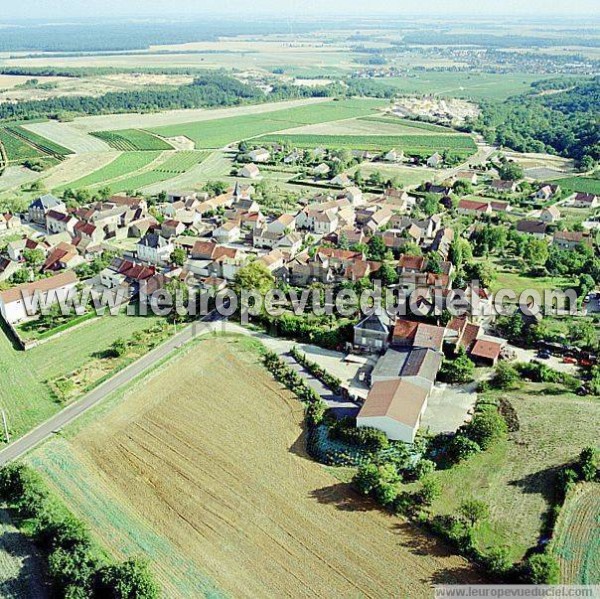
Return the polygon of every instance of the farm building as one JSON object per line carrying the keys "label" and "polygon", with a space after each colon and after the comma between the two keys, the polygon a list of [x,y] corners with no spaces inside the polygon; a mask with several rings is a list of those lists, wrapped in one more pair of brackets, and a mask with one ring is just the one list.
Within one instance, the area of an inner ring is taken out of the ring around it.
{"label": "farm building", "polygon": [[251,163],[244,166],[239,172],[239,176],[246,178],[255,179],[260,176],[260,172],[258,168],[255,164]]}
{"label": "farm building", "polygon": [[553,205],[543,209],[540,214],[540,220],[546,223],[553,223],[560,220],[561,215],[560,211],[558,207]]}
{"label": "farm building", "polygon": [[35,308],[36,301],[32,301],[37,294],[40,301],[49,306],[65,298],[78,282],[78,278],[72,270],[57,275],[29,283],[19,285],[0,293],[0,313],[6,322],[13,325],[33,315],[28,313],[28,308]]}
{"label": "farm building", "polygon": [[578,208],[585,208],[590,209],[598,207],[600,205],[600,201],[596,195],[589,193],[578,192],[578,193],[573,194],[570,198],[572,206]]}
{"label": "farm building", "polygon": [[331,181],[331,185],[335,186],[344,187],[352,187],[353,183],[349,176],[345,173],[341,173],[335,177]]}
{"label": "farm building", "polygon": [[555,231],[553,237],[553,244],[563,250],[568,250],[576,248],[580,244],[591,246],[591,240],[589,232],[583,231],[580,232],[576,231]]}
{"label": "farm building", "polygon": [[546,234],[548,226],[547,223],[540,220],[530,220],[524,219],[517,222],[516,226],[516,230],[521,233],[531,235],[537,238],[543,239]]}
{"label": "farm building", "polygon": [[257,162],[261,163],[268,162],[270,158],[270,153],[267,149],[263,148],[258,148],[248,153],[248,158],[253,162]]}
{"label": "farm building", "polygon": [[137,244],[136,249],[139,260],[153,264],[166,263],[174,249],[172,243],[157,233],[147,233]]}
{"label": "farm building", "polygon": [[383,431],[389,439],[412,443],[419,427],[422,416],[427,408],[428,390],[401,378],[389,380],[375,383],[371,389],[356,419],[358,427],[372,427]]}
{"label": "farm building", "polygon": [[403,378],[416,385],[423,387],[429,391],[433,386],[442,361],[442,354],[428,349],[400,349],[389,348],[386,352],[378,361],[371,374],[371,380],[373,384],[380,382],[399,378]]}
{"label": "farm building", "polygon": [[484,339],[477,339],[474,344],[470,352],[470,356],[476,363],[491,366],[495,366],[499,359],[503,347],[501,343]]}
{"label": "farm building", "polygon": [[437,168],[443,165],[443,157],[437,152],[436,152],[428,158],[426,162],[427,166],[434,168]]}
{"label": "farm building", "polygon": [[492,213],[492,207],[490,203],[483,201],[472,200],[466,199],[461,199],[458,204],[457,209],[458,214],[463,215],[479,215],[484,214],[488,215]]}

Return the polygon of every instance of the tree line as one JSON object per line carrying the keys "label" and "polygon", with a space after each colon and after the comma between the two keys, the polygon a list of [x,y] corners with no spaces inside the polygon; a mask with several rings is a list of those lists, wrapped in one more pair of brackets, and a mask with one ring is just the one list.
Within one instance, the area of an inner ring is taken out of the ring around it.
{"label": "tree line", "polygon": [[600,158],[600,76],[591,80],[577,83],[571,88],[548,95],[526,94],[513,97],[501,103],[486,101],[481,102],[481,115],[467,126],[482,133],[488,142],[506,146],[520,152],[545,152],[575,159],[583,170],[591,170]]}

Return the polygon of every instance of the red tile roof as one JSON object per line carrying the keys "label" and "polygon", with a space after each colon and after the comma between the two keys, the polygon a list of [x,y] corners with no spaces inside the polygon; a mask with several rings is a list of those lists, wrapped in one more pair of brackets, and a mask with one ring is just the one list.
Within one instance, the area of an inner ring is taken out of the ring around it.
{"label": "red tile roof", "polygon": [[471,355],[477,357],[493,360],[497,360],[499,358],[502,348],[502,344],[495,342],[480,339],[476,341],[471,350]]}

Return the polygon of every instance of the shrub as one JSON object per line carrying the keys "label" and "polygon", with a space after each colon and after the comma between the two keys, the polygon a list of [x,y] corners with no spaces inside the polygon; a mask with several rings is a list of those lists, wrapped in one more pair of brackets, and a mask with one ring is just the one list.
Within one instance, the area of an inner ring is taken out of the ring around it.
{"label": "shrub", "polygon": [[577,471],[581,480],[588,482],[594,481],[598,479],[599,459],[597,450],[592,447],[587,447],[582,450],[577,463]]}
{"label": "shrub", "polygon": [[489,507],[485,502],[474,499],[462,501],[459,510],[460,514],[469,525],[471,527],[473,527],[481,521],[487,519],[489,516]]}
{"label": "shrub", "polygon": [[444,360],[439,375],[440,380],[445,382],[454,384],[459,383],[467,383],[472,381],[474,376],[475,365],[468,357],[464,351],[464,348],[455,360]]}
{"label": "shrub", "polygon": [[140,599],[154,599],[160,597],[160,592],[158,587],[154,580],[146,562],[135,559],[131,559],[119,564],[111,565],[100,570],[99,575],[98,589],[102,597],[118,599],[127,599],[131,598]]}
{"label": "shrub", "polygon": [[354,486],[361,494],[368,495],[375,489],[379,482],[379,472],[378,467],[374,464],[370,463],[359,467],[352,480]]}
{"label": "shrub", "polygon": [[88,546],[78,545],[70,550],[60,547],[56,548],[48,557],[48,571],[57,589],[66,589],[72,586],[80,589],[84,589],[88,590],[88,596],[91,596],[91,589],[94,575],[100,564],[97,557]]}
{"label": "shrub", "polygon": [[319,424],[323,421],[327,408],[326,404],[323,400],[319,399],[320,400],[313,403],[308,404],[305,411],[305,415],[307,420],[310,425],[315,426]]}
{"label": "shrub", "polygon": [[375,452],[389,447],[389,440],[383,431],[370,427],[356,427],[354,419],[341,419],[333,424],[329,431],[329,437],[332,439],[340,440],[354,446],[360,447],[368,451]]}
{"label": "shrub", "polygon": [[431,505],[441,494],[442,490],[441,484],[437,478],[429,477],[424,479],[422,483],[422,487],[418,494],[420,503],[427,506]]}
{"label": "shrub", "polygon": [[524,565],[523,572],[525,580],[530,584],[545,585],[558,584],[560,579],[560,571],[559,564],[553,556],[545,553],[538,553],[530,556],[526,561]]}
{"label": "shrub", "polygon": [[462,431],[465,436],[476,443],[481,449],[486,450],[506,435],[508,428],[504,419],[495,408],[477,412],[470,423],[462,427]]}
{"label": "shrub", "polygon": [[500,547],[491,547],[482,557],[485,564],[490,573],[497,576],[504,576],[512,569],[513,565],[509,555],[508,547],[502,546]]}
{"label": "shrub", "polygon": [[436,467],[435,463],[433,461],[426,459],[421,459],[414,468],[414,473],[416,478],[420,480],[431,474],[435,471]]}
{"label": "shrub", "polygon": [[521,383],[521,378],[519,373],[515,367],[506,362],[500,362],[496,368],[494,376],[490,382],[491,386],[498,389],[508,390],[518,388]]}
{"label": "shrub", "polygon": [[460,434],[456,434],[451,440],[447,448],[447,452],[446,454],[449,461],[456,464],[466,459],[472,455],[481,451],[480,446],[474,441]]}
{"label": "shrub", "polygon": [[378,466],[372,463],[368,463],[359,467],[359,468],[352,480],[354,486],[360,493],[374,497],[376,501],[382,505],[387,506],[395,502],[398,492],[397,485],[402,480],[395,468],[392,464],[386,464]]}

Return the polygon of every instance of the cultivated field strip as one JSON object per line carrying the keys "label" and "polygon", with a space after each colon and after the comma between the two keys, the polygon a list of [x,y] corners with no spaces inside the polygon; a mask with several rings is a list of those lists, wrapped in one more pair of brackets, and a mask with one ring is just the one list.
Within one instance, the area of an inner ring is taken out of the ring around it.
{"label": "cultivated field strip", "polygon": [[69,125],[85,134],[93,131],[108,130],[139,129],[147,130],[159,127],[251,115],[259,115],[281,111],[286,111],[292,108],[312,106],[331,102],[326,98],[314,98],[259,104],[252,104],[240,106],[223,108],[180,109],[154,113],[131,113],[78,117]]}
{"label": "cultivated field strip", "polygon": [[142,130],[133,129],[118,131],[103,131],[93,132],[90,134],[104,141],[113,148],[120,151],[143,151],[172,150],[173,148],[169,143],[157,136]]}
{"label": "cultivated field strip", "polygon": [[365,150],[384,151],[394,148],[416,153],[442,151],[446,150],[464,153],[474,153],[477,149],[472,137],[465,135],[441,135],[431,134],[423,135],[419,134],[413,135],[381,135],[377,134],[353,135],[287,134],[272,134],[259,137],[256,141],[267,143],[287,143],[295,147],[307,149],[318,147],[355,149]]}
{"label": "cultivated field strip", "polygon": [[113,161],[81,178],[64,185],[60,189],[68,188],[78,189],[97,186],[137,171],[149,165],[161,155],[161,152],[130,152],[124,153],[116,157]]}
{"label": "cultivated field strip", "polygon": [[600,195],[600,172],[599,172],[593,176],[588,177],[580,176],[561,178],[555,182],[568,191],[587,193],[598,195]]}
{"label": "cultivated field strip", "polygon": [[[77,514],[84,518],[112,553],[143,551],[150,559],[168,597],[194,596],[181,592],[198,570],[227,595],[239,597],[354,597],[430,597],[432,580],[475,582],[478,578],[465,560],[449,554],[440,544],[357,496],[307,457],[301,427],[302,409],[242,347],[242,342],[211,338],[200,343],[102,414],[97,420],[82,426],[67,447],[65,439],[54,440],[37,451],[31,459],[50,479]],[[173,561],[183,566],[171,572]],[[147,535],[150,529],[161,537]]]}
{"label": "cultivated field strip", "polygon": [[559,559],[561,568],[562,582],[566,584],[600,584],[600,484],[584,484],[577,488],[572,495],[568,497],[566,503],[562,509],[553,542],[553,550]]}
{"label": "cultivated field strip", "polygon": [[62,157],[73,153],[71,150],[21,126],[17,126],[13,127],[7,127],[8,131],[46,154],[54,155],[58,157]]}
{"label": "cultivated field strip", "polygon": [[46,155],[43,152],[12,133],[6,128],[0,127],[0,143],[3,147],[8,163],[15,163],[22,162],[26,160],[34,160],[42,158]]}
{"label": "cultivated field strip", "polygon": [[189,151],[179,151],[181,152],[168,153],[162,154],[167,158],[163,161],[157,161],[151,169],[133,173],[130,177],[121,178],[106,184],[112,193],[131,190],[137,191],[152,185],[167,181],[185,173],[196,166],[200,164],[209,156],[209,152]]}

